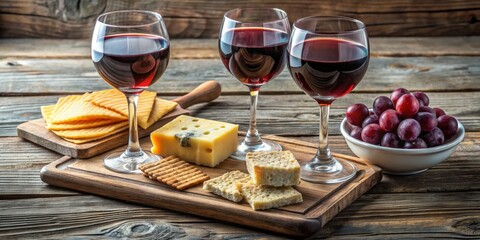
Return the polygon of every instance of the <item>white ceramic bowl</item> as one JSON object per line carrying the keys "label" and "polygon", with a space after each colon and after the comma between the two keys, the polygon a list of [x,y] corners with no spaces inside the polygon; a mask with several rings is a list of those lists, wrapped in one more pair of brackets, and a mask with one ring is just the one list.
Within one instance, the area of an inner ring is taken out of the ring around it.
{"label": "white ceramic bowl", "polygon": [[462,124],[458,121],[458,130],[456,134],[445,141],[445,143],[439,146],[421,149],[403,149],[383,147],[363,142],[350,136],[350,127],[345,118],[343,120],[340,127],[342,135],[343,135],[349,147],[358,157],[382,168],[384,173],[399,175],[408,175],[423,172],[448,158],[455,150],[458,145],[463,139],[465,134],[465,130]]}

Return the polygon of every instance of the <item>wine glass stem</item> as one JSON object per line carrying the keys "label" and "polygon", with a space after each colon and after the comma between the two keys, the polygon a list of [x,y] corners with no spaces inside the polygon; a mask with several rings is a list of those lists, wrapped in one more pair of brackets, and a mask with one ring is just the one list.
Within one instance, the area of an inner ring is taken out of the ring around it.
{"label": "wine glass stem", "polygon": [[316,155],[313,159],[313,163],[322,164],[332,164],[334,160],[332,158],[328,143],[328,128],[329,114],[330,104],[320,104],[319,113],[320,117],[319,132],[319,142]]}
{"label": "wine glass stem", "polygon": [[257,130],[256,125],[256,117],[257,103],[259,92],[259,90],[250,90],[250,100],[251,98],[250,107],[250,119],[249,128],[246,135],[245,139],[245,143],[249,146],[254,146],[262,144],[262,140]]}
{"label": "wine glass stem", "polygon": [[138,102],[139,94],[126,94],[128,105],[129,128],[129,139],[127,148],[124,153],[127,157],[134,157],[142,154],[142,150],[139,141],[138,131],[137,116],[137,106]]}

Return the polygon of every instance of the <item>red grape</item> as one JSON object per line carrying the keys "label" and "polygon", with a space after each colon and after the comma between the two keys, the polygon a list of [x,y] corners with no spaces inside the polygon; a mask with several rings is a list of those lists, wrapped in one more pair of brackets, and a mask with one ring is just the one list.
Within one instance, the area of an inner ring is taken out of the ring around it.
{"label": "red grape", "polygon": [[435,110],[434,110],[431,108],[427,106],[420,106],[419,109],[418,113],[419,112],[428,112],[432,114],[436,117],[436,113]]}
{"label": "red grape", "polygon": [[371,124],[365,127],[364,127],[361,133],[361,137],[363,141],[368,143],[375,144],[377,145],[381,143],[382,138],[384,134],[383,130],[382,130],[378,124]]}
{"label": "red grape", "polygon": [[414,140],[420,135],[421,131],[421,127],[419,123],[415,120],[410,118],[402,121],[400,123],[397,130],[397,133],[400,139],[404,141],[412,141]]}
{"label": "red grape", "polygon": [[347,109],[346,116],[347,121],[351,124],[357,126],[362,126],[362,122],[363,122],[365,118],[369,116],[369,109],[363,104],[358,103],[353,105],[352,105]]}
{"label": "red grape", "polygon": [[412,95],[416,97],[419,102],[420,106],[428,106],[429,104],[429,99],[427,95],[425,93],[421,92],[413,92]]}
{"label": "red grape", "polygon": [[412,95],[408,94],[405,94],[398,99],[396,107],[396,111],[402,116],[407,118],[412,117],[418,112],[419,108],[419,103],[417,99]]}
{"label": "red grape", "polygon": [[422,134],[421,138],[426,142],[428,147],[432,147],[437,146],[443,144],[444,140],[444,135],[442,131],[437,127],[436,127],[430,131],[424,134]]}
{"label": "red grape", "polygon": [[446,113],[440,108],[433,108],[434,112],[435,110],[436,116],[437,118],[441,116],[446,115]]}
{"label": "red grape", "polygon": [[376,123],[377,124],[379,123],[379,119],[377,115],[375,114],[373,114],[364,119],[364,121],[362,123],[362,127],[364,127],[370,124]]}
{"label": "red grape", "polygon": [[388,147],[397,148],[401,148],[403,144],[403,143],[398,137],[395,133],[386,133],[383,137],[381,141],[381,146]]}
{"label": "red grape", "polygon": [[394,109],[394,107],[393,103],[390,98],[389,98],[385,96],[380,96],[376,98],[373,103],[373,108],[372,108],[376,115],[379,116],[386,110],[389,109]]}
{"label": "red grape", "polygon": [[416,139],[410,142],[405,142],[404,147],[406,149],[412,149],[427,148],[427,144],[423,139],[419,138]]}
{"label": "red grape", "polygon": [[399,115],[397,114],[395,110],[391,109],[388,109],[382,113],[379,119],[379,124],[382,129],[387,132],[390,132],[396,130],[401,120]]}
{"label": "red grape", "polygon": [[350,136],[367,143],[379,145],[386,147],[397,148],[414,149],[432,147],[440,145],[444,143],[445,139],[454,136],[458,130],[458,121],[453,117],[448,115],[440,108],[435,108],[429,107],[430,100],[427,94],[419,91],[410,93],[406,88],[398,88],[391,93],[390,98],[383,96],[377,96],[373,102],[372,110],[370,110],[363,104],[358,103],[348,107],[346,116],[350,130]]}
{"label": "red grape", "polygon": [[415,118],[420,124],[422,133],[423,132],[428,132],[432,130],[433,128],[437,127],[438,122],[436,117],[432,114],[427,112],[418,112]]}
{"label": "red grape", "polygon": [[390,97],[395,107],[396,105],[396,104],[398,100],[401,96],[406,94],[410,94],[410,93],[407,89],[403,88],[399,88],[395,90],[394,90],[391,95]]}
{"label": "red grape", "polygon": [[448,115],[443,115],[438,118],[438,129],[439,127],[442,131],[445,137],[445,138],[449,138],[454,135],[455,135],[458,129],[458,124],[457,120],[453,117]]}
{"label": "red grape", "polygon": [[354,126],[351,131],[350,134],[350,136],[359,140],[362,140],[361,136],[362,128],[357,126]]}

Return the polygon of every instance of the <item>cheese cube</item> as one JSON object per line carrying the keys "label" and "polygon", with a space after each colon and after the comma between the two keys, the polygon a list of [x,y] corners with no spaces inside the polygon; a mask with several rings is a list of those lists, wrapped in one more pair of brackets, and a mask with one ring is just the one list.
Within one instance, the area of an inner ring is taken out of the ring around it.
{"label": "cheese cube", "polygon": [[248,172],[249,172],[253,182],[258,185],[281,186],[292,186],[300,183],[300,165],[291,151],[272,151],[270,152],[249,152],[246,156],[246,163]]}
{"label": "cheese cube", "polygon": [[186,161],[199,165],[214,167],[227,158],[231,154],[236,151],[238,142],[238,125],[216,121],[188,116],[182,115],[162,127],[151,133],[151,139],[153,146],[151,150],[154,154],[165,156],[174,155]]}
{"label": "cheese cube", "polygon": [[254,210],[264,210],[266,209],[280,207],[292,204],[303,202],[303,198],[301,193],[297,191],[293,188],[289,186],[279,187],[266,186],[256,185],[251,182],[246,183],[244,182],[236,182],[236,185],[243,195],[245,200],[247,201]]}

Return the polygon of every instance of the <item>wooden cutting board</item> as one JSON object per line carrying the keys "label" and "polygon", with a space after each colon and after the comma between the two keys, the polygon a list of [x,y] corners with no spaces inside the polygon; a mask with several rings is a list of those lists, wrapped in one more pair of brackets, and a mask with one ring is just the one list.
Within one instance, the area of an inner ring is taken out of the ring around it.
{"label": "wooden cutting board", "polygon": [[[17,127],[17,135],[20,137],[61,154],[77,158],[89,158],[112,149],[126,144],[128,140],[128,130],[123,131],[103,139],[82,144],[75,144],[64,140],[46,128],[45,120],[42,118],[23,123]],[[219,83],[215,81],[208,81],[199,86],[191,92],[183,96],[173,100],[178,103],[177,107],[171,112],[160,119],[154,124],[147,129],[143,129],[139,128],[139,138],[149,135],[152,132],[180,115],[189,114],[185,109],[195,104],[213,101],[221,94],[221,87]]]}
{"label": "wooden cutting board", "polygon": [[[359,171],[354,178],[347,182],[336,184],[317,184],[303,181],[296,188],[303,196],[303,203],[262,211],[253,211],[247,203],[234,203],[203,190],[200,184],[185,191],[178,191],[140,175],[123,174],[110,171],[103,167],[103,156],[99,156],[89,159],[80,160],[66,156],[51,163],[41,170],[41,179],[48,184],[118,199],[212,218],[227,222],[244,225],[290,235],[299,236],[309,236],[317,231],[342,210],[375,185],[381,180],[382,174],[379,168],[354,157],[338,154],[332,154],[339,159],[352,161]],[[263,138],[279,142],[287,150],[291,150],[299,161],[304,162],[312,158],[316,151],[316,145],[311,143],[273,136],[267,136]],[[212,178],[216,177],[228,171],[239,170],[246,172],[245,162],[231,159],[227,159],[215,168],[199,167]],[[143,138],[141,143],[147,150],[151,145],[149,138]]]}

